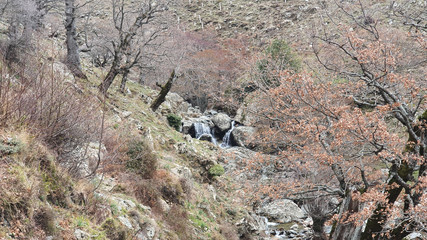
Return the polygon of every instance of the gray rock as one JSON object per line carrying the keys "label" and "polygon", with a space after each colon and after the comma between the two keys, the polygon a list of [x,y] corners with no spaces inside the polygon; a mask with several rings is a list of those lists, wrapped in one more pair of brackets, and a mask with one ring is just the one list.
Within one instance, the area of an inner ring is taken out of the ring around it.
{"label": "gray rock", "polygon": [[243,147],[249,147],[250,144],[249,144],[252,139],[252,138],[256,131],[256,128],[247,126],[237,126],[239,127],[235,127],[231,134],[232,141],[238,146]]}
{"label": "gray rock", "polygon": [[405,237],[404,240],[413,240],[424,239],[422,234],[417,232],[414,232],[410,234]]}
{"label": "gray rock", "polygon": [[125,111],[121,113],[121,116],[124,118],[128,118],[131,114],[132,116],[132,112],[128,111]]}
{"label": "gray rock", "polygon": [[254,235],[259,235],[263,236],[268,229],[267,225],[263,218],[257,215],[253,214],[245,217],[236,223],[236,224],[239,228],[239,233],[240,235],[244,235],[248,234],[253,236]]}
{"label": "gray rock", "polygon": [[154,219],[147,219],[140,227],[140,229],[137,234],[136,237],[138,240],[151,240],[155,239],[156,235],[157,225]]}
{"label": "gray rock", "polygon": [[170,207],[167,203],[166,201],[161,198],[159,198],[157,202],[158,202],[159,206],[162,211],[163,212],[167,213],[168,211],[169,213]]}
{"label": "gray rock", "polygon": [[257,210],[257,214],[262,216],[266,216],[270,221],[281,223],[288,223],[292,221],[297,221],[301,219],[306,217],[305,213],[292,201],[287,199],[279,199],[265,205]]}
{"label": "gray rock", "polygon": [[77,240],[83,240],[90,239],[90,235],[86,232],[79,229],[76,229],[74,232],[74,236],[75,236]]}
{"label": "gray rock", "polygon": [[[106,152],[106,148],[103,144],[99,145],[99,143],[95,142],[91,142],[82,146],[71,151],[68,155],[66,159],[69,159],[61,163],[64,167],[68,169],[72,169],[73,174],[77,176],[83,177],[91,174],[95,167],[98,160],[98,154],[100,154],[101,161]],[[101,151],[99,151],[99,147],[101,147]]]}
{"label": "gray rock", "polygon": [[118,219],[121,223],[129,229],[134,229],[133,225],[132,224],[129,219],[123,216],[119,216]]}
{"label": "gray rock", "polygon": [[198,140],[207,141],[211,142],[212,140],[212,135],[208,134],[204,134],[198,138],[200,139]]}
{"label": "gray rock", "polygon": [[176,167],[171,169],[171,172],[178,176],[182,178],[189,179],[193,178],[192,177],[192,173],[191,170],[187,167],[182,166],[178,166]]}
{"label": "gray rock", "polygon": [[219,113],[212,117],[212,121],[218,129],[222,132],[224,132],[231,128],[231,121],[232,121],[230,117],[226,114],[222,113]]}

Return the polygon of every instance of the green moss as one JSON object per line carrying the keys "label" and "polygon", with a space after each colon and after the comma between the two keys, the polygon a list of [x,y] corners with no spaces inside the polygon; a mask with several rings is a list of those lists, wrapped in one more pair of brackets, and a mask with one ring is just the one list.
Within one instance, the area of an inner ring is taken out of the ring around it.
{"label": "green moss", "polygon": [[218,176],[219,176],[223,175],[225,171],[223,167],[219,164],[217,164],[213,166],[208,170],[209,175],[213,177]]}
{"label": "green moss", "polygon": [[43,189],[46,196],[47,200],[54,204],[58,206],[64,207],[68,207],[68,201],[67,199],[71,190],[72,190],[72,185],[71,181],[68,177],[64,177],[62,173],[58,173],[55,165],[52,160],[45,158],[40,161],[41,174],[43,182]]}
{"label": "green moss", "polygon": [[423,114],[418,117],[418,118],[420,121],[423,120],[427,121],[427,110],[425,110]]}

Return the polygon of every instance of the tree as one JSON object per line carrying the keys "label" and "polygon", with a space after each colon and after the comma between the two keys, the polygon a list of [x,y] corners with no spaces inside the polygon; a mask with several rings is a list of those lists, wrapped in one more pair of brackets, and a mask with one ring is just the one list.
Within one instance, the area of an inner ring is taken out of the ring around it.
{"label": "tree", "polygon": [[161,90],[158,96],[153,102],[150,107],[153,111],[154,112],[156,111],[165,100],[165,98],[168,93],[172,87],[174,81],[176,77],[175,70],[173,70],[167,82],[164,86],[161,86],[159,83],[158,85],[161,89]]}
{"label": "tree", "polygon": [[[277,147],[280,164],[290,171],[291,179],[278,179],[274,188],[286,197],[299,201],[334,196],[342,200],[335,216],[335,230],[331,235],[331,239],[401,239],[412,231],[425,229],[426,196],[425,191],[427,182],[426,171],[427,164],[425,151],[427,144],[425,61],[425,47],[424,32],[421,28],[408,34],[399,26],[390,28],[377,10],[367,8],[359,1],[356,8],[352,3],[343,4],[337,3],[335,8],[325,10],[324,20],[329,24],[316,27],[320,30],[313,35],[313,49],[318,62],[333,74],[295,73],[287,71],[276,73],[280,82],[276,88],[265,88],[263,98],[264,102],[260,114],[264,118],[263,133],[269,141],[287,143]],[[401,137],[405,130],[408,135],[408,140]],[[256,161],[255,165],[263,165]]]}
{"label": "tree", "polygon": [[[143,47],[153,42],[157,37],[160,30],[154,29],[142,29],[143,25],[148,25],[153,19],[156,13],[164,10],[166,7],[151,1],[146,1],[138,4],[138,6],[132,5],[129,6],[124,0],[112,0],[113,19],[114,27],[117,32],[117,38],[111,40],[112,48],[112,58],[113,58],[110,69],[103,81],[99,86],[99,90],[105,95],[118,74],[125,74],[125,80],[130,69],[136,65],[141,59],[143,54],[142,51]],[[125,62],[122,61],[126,58]]]}
{"label": "tree", "polygon": [[81,66],[79,52],[79,47],[77,42],[76,25],[76,15],[75,11],[79,7],[75,5],[75,0],[65,0],[65,23],[64,21],[66,32],[67,59],[66,62],[68,66],[72,72],[74,76],[85,79],[87,78],[83,72]]}

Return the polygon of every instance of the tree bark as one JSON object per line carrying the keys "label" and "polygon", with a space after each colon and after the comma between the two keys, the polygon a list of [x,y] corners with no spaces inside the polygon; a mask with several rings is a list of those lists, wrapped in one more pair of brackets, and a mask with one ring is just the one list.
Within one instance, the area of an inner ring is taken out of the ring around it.
{"label": "tree bark", "polygon": [[173,70],[170,77],[168,81],[164,86],[160,86],[161,88],[161,90],[158,96],[152,104],[151,106],[150,106],[154,113],[156,111],[165,100],[166,95],[167,95],[171,88],[174,80],[175,78],[175,70]]}
{"label": "tree bark", "polygon": [[114,58],[112,64],[112,65],[107,75],[104,79],[102,83],[98,86],[99,89],[102,94],[106,95],[109,88],[113,82],[115,78],[120,72],[120,68],[119,66],[121,61],[122,55],[120,52],[120,49],[119,49],[114,46],[115,48]]}
{"label": "tree bark", "polygon": [[125,69],[122,76],[122,79],[120,87],[120,91],[123,93],[125,93],[125,89],[127,80],[128,79],[129,69]]}
{"label": "tree bark", "polygon": [[336,223],[336,227],[331,235],[330,240],[340,240],[344,239],[349,240],[359,240],[361,235],[362,226],[357,226],[354,222],[345,223],[346,219],[345,214],[359,211],[359,207],[360,203],[357,200],[353,199],[350,191],[344,199],[341,205],[340,210],[340,216],[339,223]]}
{"label": "tree bark", "polygon": [[83,79],[87,79],[87,76],[83,73],[80,60],[79,53],[79,49],[76,38],[76,29],[75,22],[76,18],[75,13],[75,0],[65,0],[65,14],[66,18],[65,22],[66,34],[67,57],[66,61],[67,65],[75,77],[81,78]]}

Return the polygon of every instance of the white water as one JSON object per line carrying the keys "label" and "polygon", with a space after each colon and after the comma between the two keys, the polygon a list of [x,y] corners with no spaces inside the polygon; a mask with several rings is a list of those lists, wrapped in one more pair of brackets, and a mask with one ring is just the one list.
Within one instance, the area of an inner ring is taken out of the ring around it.
{"label": "white water", "polygon": [[227,131],[223,138],[222,142],[220,146],[222,148],[226,148],[231,147],[231,133],[234,129],[235,121],[233,121],[231,122],[231,126],[230,130]]}
{"label": "white water", "polygon": [[284,231],[280,231],[276,229],[276,226],[280,225],[277,223],[271,222],[270,223],[266,217],[262,217],[262,218],[264,221],[267,228],[265,232],[267,236],[269,236],[274,232],[275,239],[288,239],[285,234]]}
{"label": "white water", "polygon": [[210,141],[213,143],[216,145],[217,145],[217,142],[214,135],[214,131],[212,129],[212,133],[210,128],[207,124],[203,123],[198,122],[194,123],[195,135],[196,140],[197,139],[199,139],[204,135],[210,135],[212,140]]}
{"label": "white water", "polygon": [[207,134],[207,135],[211,135],[210,131],[210,127],[207,124],[203,123],[197,122],[195,123],[194,124],[195,134],[195,138],[200,139],[201,136]]}

